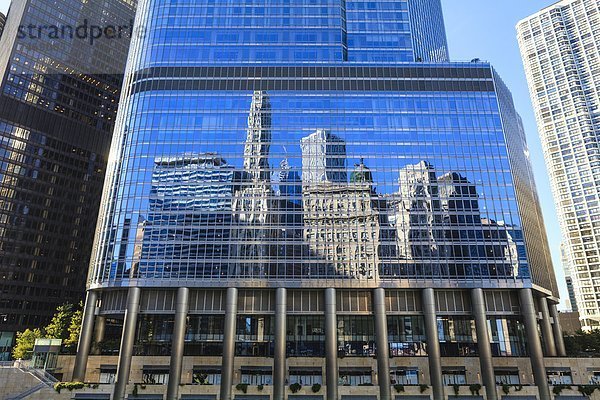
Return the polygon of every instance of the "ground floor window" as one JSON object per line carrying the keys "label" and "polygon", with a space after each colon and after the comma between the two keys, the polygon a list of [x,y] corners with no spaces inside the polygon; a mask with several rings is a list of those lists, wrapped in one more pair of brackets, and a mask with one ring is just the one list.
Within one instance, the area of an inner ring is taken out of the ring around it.
{"label": "ground floor window", "polygon": [[518,369],[505,369],[507,370],[501,369],[503,370],[495,370],[495,377],[497,385],[520,385],[520,380],[519,373]]}
{"label": "ground floor window", "polygon": [[322,385],[323,381],[322,376],[322,372],[321,368],[301,367],[297,367],[295,368],[290,368],[289,375],[289,383],[292,384],[297,383],[303,386],[311,386],[315,384]]}
{"label": "ground floor window", "polygon": [[325,341],[324,320],[324,316],[287,316],[287,339],[286,352],[288,356],[299,357],[317,357],[325,355]]}
{"label": "ground floor window", "polygon": [[573,384],[571,369],[567,368],[547,368],[547,373],[548,383],[552,385],[569,385]]}
{"label": "ground floor window", "polygon": [[443,381],[445,386],[460,385],[466,385],[466,370],[463,368],[448,368],[442,370]]}
{"label": "ground floor window", "polygon": [[527,355],[527,347],[525,326],[521,321],[515,318],[492,318],[488,320],[488,325],[490,334],[491,346],[493,356],[506,356],[521,357]]}
{"label": "ground floor window", "polygon": [[192,380],[192,384],[205,385],[220,385],[221,381],[221,369],[217,367],[205,366],[194,366]]}
{"label": "ground floor window", "polygon": [[145,366],[142,371],[142,383],[152,385],[164,385],[168,383],[169,373],[169,367],[161,367]]}
{"label": "ground floor window", "polygon": [[392,368],[390,372],[391,385],[397,384],[404,385],[419,385],[419,373],[417,368]]}
{"label": "ground floor window", "polygon": [[241,367],[241,383],[252,385],[272,385],[272,369],[269,367]]}
{"label": "ground floor window", "polygon": [[426,356],[426,343],[424,323],[422,316],[406,316],[395,315],[387,317],[388,333],[388,337],[390,349],[390,355],[397,357],[400,356]]}
{"label": "ground floor window", "polygon": [[339,375],[339,384],[345,386],[355,386],[372,385],[372,370],[363,368],[340,368]]}
{"label": "ground floor window", "polygon": [[99,383],[102,384],[112,384],[114,383],[116,379],[116,375],[117,367],[115,366],[101,366],[100,369]]}

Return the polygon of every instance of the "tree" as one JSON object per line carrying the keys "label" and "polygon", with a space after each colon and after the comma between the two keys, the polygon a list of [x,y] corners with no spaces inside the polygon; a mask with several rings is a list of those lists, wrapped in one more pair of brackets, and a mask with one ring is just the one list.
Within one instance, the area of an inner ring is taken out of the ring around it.
{"label": "tree", "polygon": [[68,338],[64,342],[65,346],[70,346],[74,347],[77,346],[79,340],[79,336],[81,328],[83,315],[83,304],[81,301],[77,310],[73,312],[70,324],[68,328]]}
{"label": "tree", "polygon": [[42,338],[43,335],[40,329],[33,329],[35,330],[26,329],[25,331],[17,333],[16,341],[16,345],[13,349],[12,355],[13,359],[27,359],[31,358],[34,345],[36,339]]}
{"label": "tree", "polygon": [[569,355],[584,357],[599,356],[600,354],[600,330],[596,330],[589,332],[584,332],[580,330],[571,336],[565,336],[564,340],[566,349]]}
{"label": "tree", "polygon": [[69,336],[69,329],[74,312],[72,303],[65,303],[57,308],[55,313],[52,319],[45,329],[45,336],[48,338],[57,339],[61,339],[66,340]]}

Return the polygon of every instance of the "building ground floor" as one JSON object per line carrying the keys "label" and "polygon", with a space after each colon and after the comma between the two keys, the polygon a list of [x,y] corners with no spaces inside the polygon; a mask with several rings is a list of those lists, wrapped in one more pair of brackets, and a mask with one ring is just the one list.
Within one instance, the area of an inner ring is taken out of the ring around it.
{"label": "building ground floor", "polygon": [[567,394],[570,386],[586,385],[582,390],[590,390],[600,379],[600,361],[566,358],[556,305],[552,298],[533,289],[454,289],[318,288],[314,289],[256,288],[135,288],[88,291],[82,332],[77,355],[61,357],[55,372],[62,380],[85,382],[113,399],[140,398],[154,399],[253,400],[281,399],[308,400],[442,399],[479,396],[488,399],[553,399],[559,386]]}

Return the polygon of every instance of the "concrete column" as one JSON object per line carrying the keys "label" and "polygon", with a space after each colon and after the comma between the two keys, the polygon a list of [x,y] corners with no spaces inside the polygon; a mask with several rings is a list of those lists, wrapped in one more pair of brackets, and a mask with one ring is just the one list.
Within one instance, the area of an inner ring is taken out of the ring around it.
{"label": "concrete column", "polygon": [[141,292],[140,288],[136,287],[131,287],[128,292],[127,305],[125,312],[122,336],[120,346],[117,373],[113,396],[113,400],[125,400],[126,387],[128,383],[135,339]]}
{"label": "concrete column", "polygon": [[189,288],[183,287],[178,289],[177,296],[176,311],[172,339],[172,343],[170,363],[170,368],[166,400],[177,400],[179,387],[181,382],[181,378],[184,350],[186,328],[187,326],[187,318],[189,307]]}
{"label": "concrete column", "polygon": [[536,316],[533,297],[531,289],[519,289],[519,297],[522,314],[526,330],[529,354],[533,372],[535,384],[538,387],[540,400],[551,400],[552,398],[550,394],[545,367],[541,342],[538,332]]}
{"label": "concrete column", "polygon": [[545,296],[543,296],[538,298],[539,309],[542,315],[542,318],[540,322],[540,325],[544,342],[545,356],[550,357],[556,357],[556,350],[550,317],[547,301]]}
{"label": "concrete column", "polygon": [[483,290],[480,288],[471,289],[471,295],[472,311],[475,322],[481,372],[482,382],[486,390],[487,400],[497,400],[497,395],[496,386],[488,328],[485,302]]}
{"label": "concrete column", "polygon": [[92,343],[91,350],[92,354],[97,355],[101,355],[101,348],[100,343],[104,340],[106,324],[106,317],[99,315],[97,315],[95,319],[94,330],[94,337]]}
{"label": "concrete column", "polygon": [[98,315],[95,320],[94,333],[94,342],[96,343],[100,343],[104,340],[106,323],[106,317]]}
{"label": "concrete column", "polygon": [[98,295],[96,291],[88,290],[86,296],[86,300],[83,312],[82,325],[78,344],[76,357],[74,363],[74,367],[72,380],[83,382],[85,381],[86,370],[92,339],[92,335],[94,327],[95,312]]}
{"label": "concrete column", "polygon": [[227,288],[226,304],[226,308],[224,328],[223,350],[222,363],[222,373],[220,391],[220,400],[232,400],[232,390],[234,371],[235,339],[236,333],[237,308],[238,294],[237,288]]}
{"label": "concrete column", "polygon": [[441,354],[437,329],[437,320],[435,294],[433,288],[428,288],[422,290],[422,303],[427,342],[427,349],[429,365],[430,378],[433,394],[433,400],[444,400],[444,388],[442,376]]}
{"label": "concrete column", "polygon": [[555,343],[558,356],[563,357],[567,356],[565,347],[563,334],[560,322],[559,315],[556,303],[550,303],[549,307],[550,315],[554,321],[554,323],[552,326]]}
{"label": "concrete column", "polygon": [[336,301],[336,290],[333,288],[329,288],[325,290],[325,336],[326,358],[326,388],[327,394],[326,398],[329,400],[338,400],[338,359],[337,321],[336,314],[337,310]]}
{"label": "concrete column", "polygon": [[275,303],[275,339],[274,358],[273,381],[273,399],[283,399],[285,398],[286,362],[286,320],[287,308],[286,304],[287,296],[286,288],[279,288],[276,290]]}
{"label": "concrete column", "polygon": [[392,400],[389,360],[389,348],[387,326],[387,319],[385,303],[385,290],[382,288],[376,288],[373,293],[373,300],[375,327],[377,350],[377,359],[378,381],[381,400]]}

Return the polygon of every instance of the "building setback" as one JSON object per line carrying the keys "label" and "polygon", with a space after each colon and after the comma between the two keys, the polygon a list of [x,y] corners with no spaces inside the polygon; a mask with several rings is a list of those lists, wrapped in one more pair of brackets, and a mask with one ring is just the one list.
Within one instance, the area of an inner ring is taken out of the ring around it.
{"label": "building setback", "polygon": [[597,28],[600,24],[600,3],[595,0],[562,0],[519,22],[517,26],[519,42],[550,180],[563,238],[562,250],[563,266],[572,286],[575,299],[571,306],[580,313],[582,327],[587,330],[600,328],[600,180],[600,154],[598,150],[600,135],[600,33]]}
{"label": "building setback", "polygon": [[127,34],[118,40],[99,40],[93,47],[88,41],[66,38],[53,40],[43,35],[21,35],[24,26],[68,26],[75,29],[86,21],[88,25],[129,25],[134,15],[135,3],[128,0],[92,1],[84,3],[68,0],[53,2],[54,14],[47,13],[47,2],[40,0],[25,0],[12,3],[0,45],[0,329],[4,346],[1,358],[8,357],[15,333],[26,328],[40,328],[48,322],[57,306],[68,301],[76,304],[84,298],[86,273],[88,269],[105,171],[129,43]]}
{"label": "building setback", "polygon": [[[557,290],[521,122],[509,91],[488,63],[448,63],[440,1],[322,1],[317,8],[313,0],[253,2],[234,7],[227,0],[196,0],[193,7],[164,0],[145,0],[139,11],[148,34],[133,44],[107,176],[89,277],[84,322],[73,374],[75,380],[105,379],[113,384],[113,399],[123,399],[134,382],[163,383],[167,399],[178,399],[183,383],[205,383],[195,392],[222,399],[242,398],[244,385],[258,388],[250,394],[261,398],[286,399],[289,385],[323,385],[311,399],[392,398],[392,384],[427,384],[437,400],[453,385],[483,382],[488,399],[497,399],[496,378],[504,375],[499,365],[511,366],[510,379],[534,380],[540,400],[551,399],[543,356],[565,355],[556,308]],[[188,222],[197,219],[197,204],[209,204],[216,193],[201,186],[229,188],[218,176],[174,172],[156,160],[171,160],[187,171],[190,154],[210,154],[233,171],[231,191],[223,189],[215,200],[230,217],[202,218],[203,231]],[[153,248],[152,270],[135,269],[138,249]],[[143,235],[131,228],[151,224],[154,234]],[[112,365],[97,365],[101,354],[113,354]],[[465,372],[468,356],[478,372]]]}

